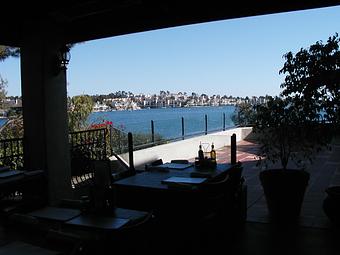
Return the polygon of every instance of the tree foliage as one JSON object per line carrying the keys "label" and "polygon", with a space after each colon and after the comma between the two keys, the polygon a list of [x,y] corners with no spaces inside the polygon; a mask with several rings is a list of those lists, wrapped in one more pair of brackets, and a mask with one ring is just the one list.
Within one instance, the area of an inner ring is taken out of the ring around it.
{"label": "tree foliage", "polygon": [[307,163],[312,161],[317,153],[329,143],[331,133],[327,131],[327,126],[323,125],[316,121],[312,120],[304,113],[299,104],[295,104],[293,98],[285,98],[275,97],[268,100],[266,104],[257,105],[254,131],[257,135],[257,139],[260,145],[260,159],[259,164],[263,163],[267,167],[269,163],[275,164],[276,162],[280,163],[283,169],[287,169],[287,166],[290,160],[298,167],[304,167]]}
{"label": "tree foliage", "polygon": [[1,75],[0,76],[0,109],[5,109],[5,101],[7,93],[6,89],[7,85],[7,80],[3,79]]}
{"label": "tree foliage", "polygon": [[[340,57],[339,44],[340,40],[337,34],[329,38],[325,44],[320,40],[306,49],[302,48],[296,54],[289,52],[284,55],[285,61],[284,65],[278,73],[285,74],[285,79],[281,86],[283,90],[280,97],[276,97],[268,101],[267,104],[257,106],[254,131],[260,135],[258,137],[261,148],[260,162],[270,163],[280,162],[283,169],[286,169],[289,161],[293,161],[297,166],[303,166],[308,162],[312,161],[316,153],[329,144],[332,138],[333,130],[327,122],[338,124],[340,123]],[[318,121],[322,115],[326,119],[326,123]]]}
{"label": "tree foliage", "polygon": [[12,56],[13,57],[18,57],[20,54],[20,49],[15,47],[6,46],[2,45],[0,45],[0,61],[4,61],[7,58]]}
{"label": "tree foliage", "polygon": [[329,37],[325,44],[320,40],[306,49],[302,48],[295,54],[289,52],[283,56],[286,61],[279,74],[286,74],[284,82],[280,85],[283,90],[281,96],[294,99],[294,103],[299,106],[299,109],[307,114],[310,119],[318,119],[321,112],[325,112],[325,117],[327,121],[338,124],[340,120],[340,57],[339,44],[340,40],[337,33],[333,36]]}
{"label": "tree foliage", "polygon": [[[5,60],[6,59],[11,56],[16,57],[20,56],[19,55],[19,48],[12,47],[1,45],[0,46],[0,62]],[[5,101],[7,93],[6,89],[8,81],[2,77],[0,73],[0,109],[4,109],[5,107]]]}
{"label": "tree foliage", "polygon": [[234,113],[232,116],[232,120],[236,126],[246,126],[253,125],[255,122],[255,116],[256,118],[255,111],[255,107],[251,104],[248,102],[243,102],[241,103],[236,105],[234,112]]}
{"label": "tree foliage", "polygon": [[86,128],[87,127],[87,123],[86,122],[88,117],[92,111],[94,103],[93,102],[90,96],[86,95],[78,95],[80,96],[75,96],[71,98],[68,98],[68,115],[69,131],[78,131]]}
{"label": "tree foliage", "polygon": [[24,135],[23,119],[22,115],[18,115],[13,118],[10,118],[0,129],[0,137],[1,141],[3,139],[22,138]]}

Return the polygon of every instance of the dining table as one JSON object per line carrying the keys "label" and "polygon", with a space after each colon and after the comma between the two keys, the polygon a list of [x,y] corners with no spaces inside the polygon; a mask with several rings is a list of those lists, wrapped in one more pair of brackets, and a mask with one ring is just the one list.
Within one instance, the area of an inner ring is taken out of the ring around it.
{"label": "dining table", "polygon": [[[23,228],[27,229],[30,235],[41,237],[48,243],[59,244],[61,247],[56,248],[64,249],[63,245],[78,247],[90,254],[99,254],[106,253],[109,248],[115,250],[125,248],[123,242],[129,233],[133,233],[136,228],[143,227],[148,221],[152,219],[152,214],[148,212],[116,207],[109,211],[103,212],[99,211],[97,212],[80,209],[65,207],[60,207],[47,205],[26,213],[18,213],[11,217],[11,222],[16,222],[20,224],[18,229]],[[13,246],[10,250],[16,251]],[[50,254],[48,253],[36,253],[39,254]],[[10,254],[21,254],[20,252]]]}
{"label": "dining table", "polygon": [[42,170],[20,170],[8,169],[4,171],[0,171],[0,211],[6,214],[10,213],[20,207],[34,208],[38,204],[43,203],[47,200],[46,191],[46,187],[45,172]]}
{"label": "dining table", "polygon": [[40,226],[39,229],[49,232],[57,232],[65,235],[69,234],[76,235],[84,241],[87,240],[104,240],[109,237],[118,233],[123,227],[131,227],[145,221],[150,216],[149,212],[128,209],[119,207],[113,208],[111,212],[89,212],[78,209],[52,206],[45,206],[25,214],[21,214],[18,216],[32,218],[37,220]]}
{"label": "dining table", "polygon": [[17,255],[21,254],[34,255],[62,255],[62,253],[60,252],[44,248],[25,242],[17,240],[15,241],[11,241],[6,244],[2,246],[0,246],[0,255]]}
{"label": "dining table", "polygon": [[226,175],[231,167],[231,164],[220,164],[218,163],[214,166],[202,168],[196,167],[194,163],[190,163],[180,168],[176,163],[176,167],[172,167],[172,163],[164,163],[164,164],[140,173],[124,178],[113,183],[113,189],[115,190],[117,206],[139,210],[154,210],[155,215],[162,215],[169,214],[173,215],[177,213],[181,214],[188,213],[190,214],[193,208],[197,208],[202,195],[202,187],[206,184],[222,177]]}
{"label": "dining table", "polygon": [[9,169],[9,170],[0,172],[0,191],[3,192],[13,192],[21,190],[25,185],[26,184],[32,184],[33,186],[37,184],[44,176],[44,171],[42,170],[36,170],[32,171],[26,170],[16,170]]}

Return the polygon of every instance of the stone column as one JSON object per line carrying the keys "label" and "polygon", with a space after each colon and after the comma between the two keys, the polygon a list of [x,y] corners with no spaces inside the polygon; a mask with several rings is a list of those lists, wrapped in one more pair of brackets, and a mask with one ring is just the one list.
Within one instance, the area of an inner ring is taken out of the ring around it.
{"label": "stone column", "polygon": [[70,180],[71,176],[70,158],[68,138],[67,109],[67,103],[66,72],[62,71],[59,73],[56,72],[56,60],[57,52],[62,44],[58,43],[60,37],[47,36],[43,28],[40,31],[25,35],[25,40],[21,48],[21,71],[24,125],[24,156],[25,168],[30,169],[42,169],[46,171],[48,186],[49,203],[53,204],[60,199],[66,198],[70,198],[72,193]]}

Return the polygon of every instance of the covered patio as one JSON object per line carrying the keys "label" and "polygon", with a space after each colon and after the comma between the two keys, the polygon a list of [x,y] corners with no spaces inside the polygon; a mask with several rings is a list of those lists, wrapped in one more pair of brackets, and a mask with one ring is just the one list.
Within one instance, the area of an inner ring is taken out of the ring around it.
{"label": "covered patio", "polygon": [[[67,72],[59,61],[60,50],[67,44],[169,27],[219,20],[339,5],[339,1],[250,1],[236,2],[228,6],[224,2],[216,1],[122,1],[67,1],[63,0],[46,3],[31,2],[18,4],[12,1],[5,1],[2,5],[3,12],[0,17],[0,22],[4,25],[0,34],[0,44],[19,47],[21,51],[21,74],[24,126],[24,168],[30,170],[43,170],[47,178],[48,204],[53,205],[58,204],[62,199],[73,198],[72,188],[70,184],[71,174],[67,119]],[[319,165],[312,166],[311,171],[314,175],[303,210],[302,228],[285,230],[274,228],[268,223],[264,209],[264,201],[256,179],[258,171],[254,169],[254,162],[249,161],[253,148],[247,158],[239,158],[245,164],[245,176],[248,187],[248,220],[243,229],[238,228],[236,232],[225,231],[218,236],[209,237],[207,241],[204,235],[198,240],[188,236],[188,243],[182,241],[177,245],[171,247],[168,251],[174,251],[180,248],[185,252],[198,251],[225,252],[225,248],[235,254],[273,253],[278,251],[283,237],[291,239],[293,245],[285,247],[284,251],[304,254],[321,254],[334,254],[340,250],[334,239],[339,235],[329,227],[327,221],[320,210],[321,192],[330,183],[338,184],[338,164],[337,145],[334,150],[330,155],[326,153],[320,156]],[[156,244],[145,248],[151,253],[160,253],[158,242],[152,242]],[[241,144],[238,149],[247,148],[247,144]],[[7,239],[7,233],[2,232],[3,239]],[[176,241],[176,237],[172,237],[169,243]],[[164,245],[169,242],[159,242]],[[243,156],[240,150],[239,157]],[[20,233],[16,236],[20,239]]]}
{"label": "covered patio", "polygon": [[69,183],[70,177],[70,158],[68,146],[67,107],[67,72],[60,62],[58,56],[65,45],[84,41],[150,30],[196,23],[258,15],[323,7],[337,5],[339,1],[298,1],[290,2],[282,1],[268,2],[256,1],[235,3],[227,7],[220,1],[199,2],[193,1],[168,1],[160,3],[145,1],[122,1],[111,3],[104,1],[79,1],[52,1],[48,5],[31,2],[18,5],[6,0],[2,7],[4,11],[0,18],[1,23],[5,24],[0,35],[0,44],[19,47],[21,51],[21,72],[24,126],[25,132],[24,142],[25,168],[34,170],[39,169],[44,169],[48,177],[48,189],[49,199],[51,203],[60,199],[72,196]]}
{"label": "covered patio", "polygon": [[[321,153],[316,160],[308,169],[311,174],[311,179],[305,197],[298,225],[276,225],[270,220],[262,187],[259,180],[260,169],[256,166],[256,159],[258,145],[251,140],[244,140],[237,143],[237,160],[241,161],[244,168],[243,173],[247,187],[247,218],[243,224],[230,225],[221,228],[217,231],[200,227],[198,234],[194,228],[184,234],[179,232],[176,235],[168,230],[159,231],[154,226],[144,229],[142,233],[137,232],[137,239],[146,240],[141,237],[147,235],[147,242],[138,244],[135,248],[138,252],[148,252],[148,254],[159,254],[160,250],[170,253],[176,252],[182,254],[194,252],[200,254],[206,253],[215,254],[222,254],[226,251],[230,254],[242,254],[246,255],[255,253],[268,254],[286,254],[287,252],[312,255],[319,254],[334,255],[339,251],[340,247],[338,240],[340,236],[339,229],[335,228],[326,216],[322,208],[322,204],[326,195],[325,190],[329,185],[340,185],[339,172],[340,156],[339,143],[335,140],[332,145],[332,150]],[[0,226],[1,233],[0,238],[4,244],[12,239],[50,249],[55,248],[54,244],[45,241],[46,237],[42,237],[31,232],[25,233],[25,231],[8,233],[6,229]],[[217,160],[222,163],[230,161],[230,146],[217,149]],[[123,250],[115,250],[116,254],[125,254]],[[66,242],[59,242],[58,245],[70,245]],[[33,249],[27,245],[26,249]],[[135,243],[134,239],[128,240]]]}

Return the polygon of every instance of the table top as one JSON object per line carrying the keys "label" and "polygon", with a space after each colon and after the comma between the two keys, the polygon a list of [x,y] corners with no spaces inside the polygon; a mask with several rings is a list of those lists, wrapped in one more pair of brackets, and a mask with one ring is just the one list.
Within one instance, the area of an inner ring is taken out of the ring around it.
{"label": "table top", "polygon": [[207,181],[207,178],[189,177],[182,177],[172,176],[166,179],[162,180],[162,183],[169,184],[177,183],[190,184],[200,184]]}
{"label": "table top", "polygon": [[169,168],[169,171],[163,172],[165,171],[147,171],[116,181],[113,185],[117,187],[133,187],[168,190],[169,186],[165,183],[163,181],[171,177],[193,177],[193,173],[205,172],[209,172],[212,174],[206,179],[212,179],[224,173],[230,169],[231,164],[217,164],[216,168],[208,169],[198,169],[193,166],[178,170]]}
{"label": "table top", "polygon": [[[12,187],[13,187],[13,183],[20,183],[31,178],[38,178],[42,176],[43,176],[44,172],[43,170],[28,171],[24,170],[10,170],[8,171],[2,171],[1,174],[4,175],[3,178],[0,178],[0,188],[5,187],[9,185]],[[6,173],[9,172],[11,173]]]}
{"label": "table top", "polygon": [[14,241],[0,247],[0,255],[16,255],[20,254],[33,255],[54,255],[61,254],[61,253],[36,246],[26,243],[19,241]]}
{"label": "table top", "polygon": [[63,208],[48,206],[47,206],[40,209],[28,213],[28,215],[35,217],[39,219],[56,221],[65,222],[74,218],[80,215],[81,211],[77,209]]}
{"label": "table top", "polygon": [[146,218],[149,213],[144,211],[122,208],[116,207],[112,216],[95,215],[87,214],[83,214],[76,217],[70,220],[65,222],[65,226],[70,226],[77,227],[82,229],[102,231],[114,231],[119,229],[126,225],[135,224],[133,223],[138,222]]}
{"label": "table top", "polygon": [[69,227],[75,227],[79,229],[88,230],[93,230],[101,232],[114,231],[119,229],[125,225],[140,221],[147,217],[148,212],[128,209],[122,208],[115,208],[111,215],[83,214],[80,210],[76,209],[47,206],[40,209],[32,211],[27,215],[49,222],[57,222]]}
{"label": "table top", "polygon": [[[158,168],[160,167],[162,168],[178,170],[185,170],[183,169],[189,168],[194,166],[193,163],[171,163],[168,162],[160,165],[155,166]],[[149,167],[152,168],[152,166]]]}
{"label": "table top", "polygon": [[120,208],[116,207],[115,210],[114,215],[119,218],[129,219],[130,222],[138,221],[144,218],[148,215],[148,212],[138,210],[134,210],[125,208]]}
{"label": "table top", "polygon": [[80,227],[80,228],[97,230],[104,231],[111,231],[120,229],[122,227],[130,221],[129,219],[116,217],[117,216],[111,216],[91,215],[80,215],[70,220],[65,222],[66,225]]}
{"label": "table top", "polygon": [[12,176],[22,175],[24,172],[25,171],[17,170],[9,170],[5,171],[1,171],[0,174],[0,178],[8,178]]}

